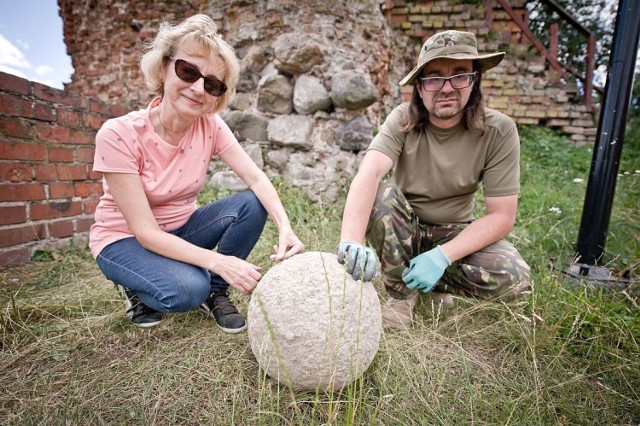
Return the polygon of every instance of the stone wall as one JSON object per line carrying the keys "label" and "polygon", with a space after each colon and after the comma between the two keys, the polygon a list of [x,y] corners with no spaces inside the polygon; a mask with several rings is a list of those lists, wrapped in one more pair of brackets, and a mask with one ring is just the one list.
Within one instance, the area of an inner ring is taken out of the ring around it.
{"label": "stone wall", "polygon": [[[477,33],[480,50],[485,52],[505,50],[508,54],[504,62],[484,76],[483,87],[488,105],[512,116],[517,123],[544,125],[561,129],[577,143],[591,142],[597,133],[593,117],[576,93],[576,85],[563,83],[546,68],[544,59],[523,36],[521,30],[498,5],[493,6],[492,23],[485,22],[485,2],[479,1],[465,3],[454,0],[421,1],[385,0],[332,1],[252,0],[190,1],[186,6],[182,1],[165,0],[143,8],[139,1],[104,1],[101,7],[87,7],[86,2],[59,0],[65,27],[65,38],[76,72],[67,88],[132,108],[144,107],[152,95],[145,88],[137,64],[143,40],[153,35],[161,19],[177,20],[195,13],[206,13],[213,17],[223,35],[234,47],[242,65],[237,97],[222,115],[255,161],[271,176],[277,176],[306,189],[317,200],[333,202],[342,186],[355,172],[361,153],[384,118],[397,103],[408,98],[411,88],[398,88],[397,83],[414,65],[422,42],[435,31],[451,28]],[[211,169],[212,184],[233,189],[243,188],[243,184],[220,163],[214,163]],[[526,22],[525,0],[512,0],[512,6]]]}
{"label": "stone wall", "polygon": [[[477,34],[480,50],[484,52],[507,51],[507,57],[500,65],[486,74],[482,82],[487,105],[508,114],[519,124],[545,125],[565,131],[577,144],[593,142],[597,130],[591,113],[578,96],[575,84],[563,82],[546,67],[544,58],[523,35],[516,24],[496,2],[443,0],[428,1],[378,0],[339,1],[247,0],[199,1],[186,8],[181,1],[154,2],[152,7],[141,8],[140,2],[106,1],[104,7],[87,7],[85,2],[60,0],[65,27],[65,38],[76,72],[67,88],[110,102],[119,102],[131,108],[144,107],[151,97],[144,87],[137,63],[142,41],[153,34],[161,19],[179,19],[195,13],[206,13],[213,17],[225,38],[233,45],[243,66],[237,96],[223,116],[254,159],[270,176],[280,176],[298,186],[305,187],[314,198],[329,202],[333,201],[341,185],[355,174],[359,156],[386,115],[398,102],[408,99],[411,88],[398,88],[397,83],[414,65],[422,42],[436,31],[450,28],[471,31]],[[214,164],[211,170],[214,184],[236,189],[243,187],[222,164]],[[526,23],[528,18],[524,0],[511,0],[511,6]],[[492,4],[491,23],[485,20],[485,4]],[[92,22],[103,23],[95,31]]]}
{"label": "stone wall", "polygon": [[[151,98],[137,70],[134,58],[139,58],[142,42],[160,22],[160,18],[179,19],[198,12],[212,16],[226,40],[235,48],[242,67],[236,98],[222,115],[245,148],[268,175],[281,177],[294,185],[305,188],[317,201],[330,202],[335,201],[341,187],[355,172],[359,154],[367,145],[393,99],[390,93],[388,70],[390,57],[389,28],[381,11],[379,0],[362,0],[351,2],[318,0],[304,1],[211,1],[177,9],[174,1],[154,2],[153,10],[138,14],[129,13],[137,7],[136,2],[104,2],[105,6],[87,10],[84,2],[60,1],[67,44],[76,71],[66,89],[91,95],[110,103],[116,102],[135,108],[145,106]],[[244,186],[220,163],[213,163],[211,170],[212,183],[233,189]],[[102,22],[99,36],[90,35],[91,22]],[[104,65],[108,67],[103,73],[96,71]],[[83,75],[91,71],[90,80]]]}
{"label": "stone wall", "polygon": [[163,20],[176,20],[198,13],[205,0],[168,0],[158,1],[136,0],[123,1],[115,0],[58,0],[59,14],[63,22],[64,41],[75,71],[69,84],[65,84],[65,89],[93,97],[109,103],[118,103],[129,109],[136,109],[150,99],[150,94],[145,88],[139,66],[139,55],[142,43],[146,39],[154,36],[159,24]]}
{"label": "stone wall", "polygon": [[[565,132],[577,144],[594,143],[596,130],[593,113],[584,105],[574,82],[564,82],[546,66],[545,60],[501,7],[493,0],[492,23],[485,22],[485,1],[434,0],[414,1],[392,0],[325,1],[209,0],[167,0],[150,3],[142,0],[94,2],[59,0],[65,31],[65,40],[76,72],[67,88],[109,102],[118,102],[130,108],[144,106],[151,95],[144,87],[138,64],[141,42],[154,34],[161,19],[176,20],[197,13],[208,13],[216,20],[223,35],[235,48],[244,65],[237,102],[231,105],[231,110],[255,110],[259,81],[263,74],[274,71],[274,42],[281,36],[289,43],[317,41],[322,48],[315,51],[322,62],[307,70],[277,69],[278,74],[286,76],[292,84],[307,73],[319,78],[327,90],[331,90],[333,75],[338,71],[351,69],[369,76],[377,91],[377,101],[360,113],[368,116],[375,128],[396,103],[408,97],[411,88],[399,88],[396,84],[414,64],[422,42],[436,31],[447,29],[468,30],[478,35],[480,51],[506,50],[507,57],[500,66],[487,73],[483,82],[488,105],[510,115],[517,123],[549,126]],[[528,13],[524,8],[525,0],[510,0],[511,6],[524,21],[528,21]]]}
{"label": "stone wall", "polygon": [[[330,203],[336,199],[342,186],[348,184],[371,137],[388,112],[411,92],[396,84],[414,65],[422,42],[435,31],[448,28],[465,29],[477,34],[481,51],[505,50],[508,54],[502,64],[486,74],[483,88],[489,105],[512,116],[520,124],[546,125],[564,130],[577,144],[594,142],[596,130],[593,118],[576,94],[575,85],[563,83],[548,70],[543,59],[504,12],[495,5],[491,25],[484,21],[484,3],[462,4],[457,0],[410,2],[399,0],[318,1],[270,0],[167,0],[161,1],[59,0],[66,45],[76,72],[63,92],[0,72],[0,265],[27,262],[37,248],[57,247],[75,239],[85,240],[101,190],[100,176],[91,172],[95,134],[105,119],[145,106],[153,95],[144,87],[138,64],[143,39],[153,36],[161,20],[178,20],[196,13],[207,13],[216,20],[224,37],[234,46],[243,68],[236,98],[222,115],[251,157],[269,175],[306,189],[315,200]],[[223,164],[216,162],[211,165],[211,184],[236,190],[244,186]],[[523,0],[511,0],[513,7],[524,17]]]}

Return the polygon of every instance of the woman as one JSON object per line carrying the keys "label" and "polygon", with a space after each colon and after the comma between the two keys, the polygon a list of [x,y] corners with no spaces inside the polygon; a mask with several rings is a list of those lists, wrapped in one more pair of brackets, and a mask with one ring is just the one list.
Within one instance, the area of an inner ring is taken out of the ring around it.
{"label": "woman", "polygon": [[[272,260],[281,261],[303,251],[304,247],[291,228],[288,217],[273,185],[244,151],[228,127],[216,113],[222,110],[233,96],[238,78],[239,66],[233,50],[219,35],[215,23],[206,15],[195,15],[176,25],[163,23],[141,60],[141,68],[148,87],[159,95],[146,108],[105,122],[97,134],[94,170],[103,173],[104,194],[99,201],[90,235],[90,247],[98,265],[107,278],[120,285],[126,302],[128,315],[137,326],[148,327],[159,324],[165,312],[184,312],[196,307],[214,319],[219,328],[228,333],[237,333],[246,329],[246,321],[229,298],[229,284],[242,293],[250,294],[261,278],[260,268],[245,260],[260,237],[268,214],[278,228],[279,238]],[[196,196],[205,182],[209,160],[217,155],[245,182],[249,190],[220,199],[200,208],[196,208]]]}

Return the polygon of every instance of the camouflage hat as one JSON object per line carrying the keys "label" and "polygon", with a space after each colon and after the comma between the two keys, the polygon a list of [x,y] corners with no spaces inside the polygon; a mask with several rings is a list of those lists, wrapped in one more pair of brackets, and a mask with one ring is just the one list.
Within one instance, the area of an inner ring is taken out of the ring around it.
{"label": "camouflage hat", "polygon": [[427,39],[423,45],[420,53],[417,66],[405,77],[398,83],[402,86],[410,84],[419,76],[422,70],[430,61],[440,58],[446,58],[460,60],[478,60],[482,71],[488,70],[499,64],[505,56],[505,52],[501,52],[483,55],[478,55],[476,38],[474,33],[449,30],[434,35]]}

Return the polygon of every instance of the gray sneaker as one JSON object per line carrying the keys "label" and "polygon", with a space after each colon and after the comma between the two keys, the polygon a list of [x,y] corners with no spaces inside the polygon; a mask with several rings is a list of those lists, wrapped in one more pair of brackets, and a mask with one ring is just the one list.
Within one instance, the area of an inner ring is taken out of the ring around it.
{"label": "gray sneaker", "polygon": [[147,306],[136,296],[128,289],[120,285],[120,290],[125,300],[126,310],[125,312],[127,317],[129,317],[134,324],[139,327],[146,328],[155,326],[161,323],[163,319],[163,313]]}
{"label": "gray sneaker", "polygon": [[231,300],[226,290],[212,292],[209,296],[201,305],[199,310],[211,318],[214,319],[218,328],[224,332],[233,334],[242,332],[247,328],[247,324],[244,318],[238,311],[236,307]]}

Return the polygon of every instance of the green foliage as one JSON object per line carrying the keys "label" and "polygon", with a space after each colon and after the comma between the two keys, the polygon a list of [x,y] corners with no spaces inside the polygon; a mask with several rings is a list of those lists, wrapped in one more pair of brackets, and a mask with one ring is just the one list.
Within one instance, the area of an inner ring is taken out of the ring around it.
{"label": "green foliage", "polygon": [[54,259],[54,257],[53,253],[49,250],[40,250],[40,249],[35,251],[31,259],[31,261],[37,262],[40,261],[49,261]]}
{"label": "green foliage", "polygon": [[[522,147],[521,170],[521,189],[517,226],[513,234],[528,241],[525,250],[538,259],[545,257],[547,262],[540,262],[537,267],[546,268],[550,263],[559,262],[567,266],[575,254],[575,249],[593,154],[592,147],[577,147],[549,129],[540,127],[524,127],[521,131]],[[630,267],[640,274],[637,261],[640,257],[640,246],[638,237],[640,230],[637,207],[640,194],[640,149],[625,145],[620,163],[614,201],[605,249],[606,263],[610,267],[620,271]]]}
{"label": "green foliage", "polygon": [[[640,116],[640,71],[636,71],[634,78],[631,97],[630,106],[628,112],[628,119],[634,119]],[[636,60],[640,60],[639,56]]]}
{"label": "green foliage", "polygon": [[640,114],[632,117],[628,120],[624,137],[624,144],[625,148],[633,149],[639,152],[640,148]]}
{"label": "green foliage", "polygon": [[635,75],[627,118],[627,124],[624,139],[624,146],[636,150],[640,150],[640,72],[637,72]]}

